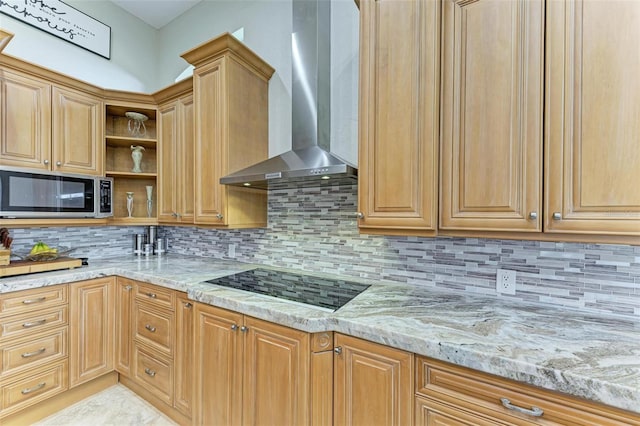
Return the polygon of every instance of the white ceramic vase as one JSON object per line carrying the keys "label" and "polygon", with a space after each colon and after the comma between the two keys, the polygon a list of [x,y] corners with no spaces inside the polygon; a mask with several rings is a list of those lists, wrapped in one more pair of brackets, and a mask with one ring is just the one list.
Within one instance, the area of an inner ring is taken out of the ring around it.
{"label": "white ceramic vase", "polygon": [[132,217],[133,209],[133,200],[134,202],[133,194],[135,193],[131,192],[126,192],[127,208],[128,213],[128,217],[131,218]]}
{"label": "white ceramic vase", "polygon": [[132,157],[134,166],[133,167],[132,172],[137,173],[138,173],[142,172],[141,165],[141,163],[143,154],[142,152],[146,149],[142,146],[131,145]]}

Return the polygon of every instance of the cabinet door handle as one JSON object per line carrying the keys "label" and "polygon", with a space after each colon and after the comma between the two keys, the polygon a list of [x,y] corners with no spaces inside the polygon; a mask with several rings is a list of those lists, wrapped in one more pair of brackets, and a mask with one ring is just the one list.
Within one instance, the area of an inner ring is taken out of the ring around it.
{"label": "cabinet door handle", "polygon": [[147,293],[147,296],[153,299],[157,298],[157,295],[154,293]]}
{"label": "cabinet door handle", "polygon": [[153,333],[154,332],[156,331],[156,327],[154,327],[148,324],[147,325],[146,323],[145,328],[148,330]]}
{"label": "cabinet door handle", "polygon": [[123,288],[127,291],[130,291],[132,288],[132,286],[130,285],[128,285]]}
{"label": "cabinet door handle", "polygon": [[561,213],[557,212],[554,212],[552,216],[553,219],[556,220],[561,220],[562,218],[562,217]]}
{"label": "cabinet door handle", "polygon": [[44,165],[48,165],[49,164],[49,160],[47,159],[46,159],[43,161]]}
{"label": "cabinet door handle", "polygon": [[230,325],[232,326],[230,327],[232,331],[234,331],[238,329],[238,326],[236,324],[232,324],[234,325]]}
{"label": "cabinet door handle", "polygon": [[184,307],[187,308],[191,308],[193,306],[192,303],[188,302],[186,302],[185,304],[184,302]]}
{"label": "cabinet door handle", "polygon": [[334,348],[334,353],[338,355],[340,355],[342,352],[342,347],[338,346]]}
{"label": "cabinet door handle", "polygon": [[33,392],[41,389],[46,386],[46,382],[42,382],[32,388],[23,389],[21,392],[23,395],[26,395]]}
{"label": "cabinet door handle", "polygon": [[40,298],[32,299],[27,299],[21,302],[26,305],[27,305],[44,302],[46,299],[46,297],[38,297]]}
{"label": "cabinet door handle", "polygon": [[534,211],[530,212],[529,217],[529,218],[533,220],[537,219],[537,212]]}
{"label": "cabinet door handle", "polygon": [[537,407],[533,406],[529,409],[523,408],[512,404],[509,399],[505,398],[500,398],[502,405],[506,408],[510,410],[516,411],[520,413],[525,414],[536,417],[540,417],[544,414],[543,410]]}
{"label": "cabinet door handle", "polygon": [[240,329],[241,332],[247,332],[249,330],[248,327],[244,326],[243,325]]}
{"label": "cabinet door handle", "polygon": [[21,357],[24,358],[28,358],[39,355],[45,352],[46,350],[46,348],[39,348],[41,349],[31,352],[29,352],[21,354]]}
{"label": "cabinet door handle", "polygon": [[25,328],[29,328],[45,324],[47,320],[46,319],[42,319],[34,322],[28,322],[23,324],[22,326]]}
{"label": "cabinet door handle", "polygon": [[219,213],[214,216],[219,220],[221,220],[225,217],[221,214]]}
{"label": "cabinet door handle", "polygon": [[59,166],[57,167],[61,166],[61,162],[59,161],[57,161],[56,164],[56,166]]}
{"label": "cabinet door handle", "polygon": [[144,370],[146,374],[152,377],[153,377],[157,374],[156,373],[155,371],[148,368],[144,368],[146,369]]}
{"label": "cabinet door handle", "polygon": [[356,212],[355,215],[356,218],[359,219],[364,219],[364,214],[361,212]]}

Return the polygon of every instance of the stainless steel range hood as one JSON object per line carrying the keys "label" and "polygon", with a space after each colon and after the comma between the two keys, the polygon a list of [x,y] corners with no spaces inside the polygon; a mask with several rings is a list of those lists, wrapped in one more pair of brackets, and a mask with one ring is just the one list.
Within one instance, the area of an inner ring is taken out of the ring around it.
{"label": "stainless steel range hood", "polygon": [[244,186],[261,189],[297,187],[320,186],[323,181],[356,183],[357,171],[355,167],[330,153],[331,120],[330,101],[330,75],[331,1],[323,0],[293,0],[292,68],[292,150],[221,178],[220,183],[229,185]]}

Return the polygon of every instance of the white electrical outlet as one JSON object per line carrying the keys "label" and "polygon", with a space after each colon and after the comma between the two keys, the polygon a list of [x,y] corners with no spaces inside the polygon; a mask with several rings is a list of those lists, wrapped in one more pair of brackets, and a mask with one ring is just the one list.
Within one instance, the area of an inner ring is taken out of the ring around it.
{"label": "white electrical outlet", "polygon": [[228,246],[228,257],[231,258],[235,258],[236,256],[236,247],[234,243],[230,243]]}
{"label": "white electrical outlet", "polygon": [[515,295],[516,291],[516,271],[500,269],[498,269],[496,276],[496,292],[502,294]]}

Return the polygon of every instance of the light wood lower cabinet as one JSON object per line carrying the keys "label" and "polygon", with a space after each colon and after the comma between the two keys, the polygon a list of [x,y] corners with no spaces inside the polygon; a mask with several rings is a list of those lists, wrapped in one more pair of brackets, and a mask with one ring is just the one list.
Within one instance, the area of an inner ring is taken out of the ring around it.
{"label": "light wood lower cabinet", "polygon": [[549,391],[444,362],[418,356],[416,360],[416,395],[415,412],[417,423],[424,425],[529,425],[606,426],[640,425],[640,415],[554,392]]}
{"label": "light wood lower cabinet", "polygon": [[115,368],[120,374],[131,377],[132,335],[133,324],[132,320],[133,298],[135,281],[117,276],[115,288],[116,297],[115,306]]}
{"label": "light wood lower cabinet", "polygon": [[411,425],[413,421],[413,354],[364,340],[336,333],[334,343],[336,350],[334,365],[334,425]]}
{"label": "light wood lower cabinet", "polygon": [[0,420],[0,424],[7,417],[67,390],[69,383],[68,335],[69,331],[68,319],[69,303],[67,284],[4,294],[0,294]]}
{"label": "light wood lower cabinet", "polygon": [[[310,379],[313,351],[331,353],[330,338],[325,339],[326,343],[322,348],[312,348],[312,335],[304,332],[207,305],[196,303],[195,349],[197,377],[196,384],[195,424],[281,425],[321,424],[320,419],[327,418],[321,404],[314,407],[311,401],[326,401],[330,399],[330,377],[314,373],[313,387]],[[329,393],[323,398],[318,393],[323,389]],[[322,363],[315,363],[316,368],[321,368]]]}
{"label": "light wood lower cabinet", "polygon": [[114,289],[115,277],[109,277],[87,281],[78,282],[70,284],[70,388],[110,372],[114,369],[114,310],[115,300]]}

